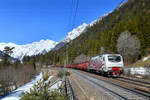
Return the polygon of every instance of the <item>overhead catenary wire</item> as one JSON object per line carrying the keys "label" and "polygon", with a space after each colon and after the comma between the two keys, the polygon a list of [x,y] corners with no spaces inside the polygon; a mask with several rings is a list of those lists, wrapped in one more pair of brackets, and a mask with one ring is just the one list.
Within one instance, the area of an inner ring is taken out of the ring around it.
{"label": "overhead catenary wire", "polygon": [[[68,26],[69,28],[72,24],[73,13],[74,5],[74,0],[72,0],[71,3],[70,9],[69,18]],[[71,28],[72,28],[72,27],[71,26]]]}
{"label": "overhead catenary wire", "polygon": [[[75,25],[75,22],[76,22],[77,11],[78,12],[79,0],[77,0],[76,2],[74,0],[72,0],[72,3],[71,3],[70,20],[69,20],[69,23],[73,24],[71,25],[71,32],[73,29]],[[65,55],[66,57],[65,56],[64,67],[66,67],[67,64],[68,64],[68,44],[65,46],[66,52],[65,52]],[[74,1],[76,4],[75,4],[75,10],[74,10]],[[76,11],[74,12],[74,16],[73,16],[73,11]],[[72,17],[74,17],[72,18]],[[72,22],[72,23],[71,22]]]}
{"label": "overhead catenary wire", "polygon": [[[76,0],[75,4],[76,2],[75,6],[75,10],[72,22],[72,26],[71,29],[72,31],[75,25],[77,15],[79,4],[79,0]],[[67,53],[67,63],[68,61],[68,51]],[[68,46],[67,44],[67,48],[68,50]]]}
{"label": "overhead catenary wire", "polygon": [[79,0],[76,0],[75,12],[73,17],[72,28],[71,27],[72,31],[75,25],[77,15],[79,4]]}
{"label": "overhead catenary wire", "polygon": [[[75,22],[76,22],[77,12],[78,12],[78,7],[79,7],[79,0],[76,0],[76,1],[72,0],[72,4],[71,5],[70,19],[72,19],[71,23],[72,21],[71,30],[73,30],[74,27],[75,25]],[[66,61],[65,61],[65,66],[68,64],[68,51],[67,51],[68,50],[68,44],[66,45]],[[75,3],[75,9],[74,9],[74,3]],[[73,12],[74,11],[74,13]],[[73,14],[75,14],[73,15]],[[72,17],[73,17],[73,18]]]}

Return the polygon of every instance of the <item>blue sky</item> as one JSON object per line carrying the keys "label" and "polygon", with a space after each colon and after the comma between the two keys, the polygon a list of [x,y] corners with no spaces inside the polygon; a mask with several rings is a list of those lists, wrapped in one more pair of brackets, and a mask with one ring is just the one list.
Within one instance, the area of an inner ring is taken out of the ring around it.
{"label": "blue sky", "polygon": [[[25,44],[29,43],[43,39],[48,39],[56,41],[59,41],[63,39],[67,34],[67,32],[71,31],[71,24],[70,20],[71,4],[72,0],[0,0],[0,42],[13,42],[17,44]],[[88,23],[113,10],[114,10],[121,1],[122,0],[79,0],[79,6],[75,24],[74,28],[82,24],[83,22]]]}

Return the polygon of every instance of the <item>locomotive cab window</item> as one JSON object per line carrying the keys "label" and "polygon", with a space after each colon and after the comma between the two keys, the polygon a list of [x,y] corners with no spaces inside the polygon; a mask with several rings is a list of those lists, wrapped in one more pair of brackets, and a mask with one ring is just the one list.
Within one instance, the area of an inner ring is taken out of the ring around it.
{"label": "locomotive cab window", "polygon": [[119,56],[108,56],[108,61],[113,62],[120,62],[121,61],[121,57]]}

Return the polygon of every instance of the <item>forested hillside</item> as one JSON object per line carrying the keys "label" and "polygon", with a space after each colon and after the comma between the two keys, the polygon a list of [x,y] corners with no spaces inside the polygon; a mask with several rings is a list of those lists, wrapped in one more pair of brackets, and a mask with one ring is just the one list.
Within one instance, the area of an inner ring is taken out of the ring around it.
{"label": "forested hillside", "polygon": [[[48,53],[44,55],[39,55],[35,57],[38,62],[46,64],[64,64],[64,61],[67,57],[68,61],[67,63],[77,63],[75,58],[80,58],[80,54],[81,55],[83,56],[82,60],[86,60],[90,57],[96,55],[98,55],[104,53],[120,53],[123,55],[125,62],[133,62],[141,58],[141,56],[145,55],[148,50],[149,50],[150,46],[150,1],[148,0],[128,0],[128,2],[127,2],[122,5],[118,7],[112,12],[105,17],[103,18],[94,25],[92,27],[88,28],[86,32],[82,33],[81,35],[64,46],[58,50],[56,51],[51,51]],[[27,57],[23,59],[26,60]]]}

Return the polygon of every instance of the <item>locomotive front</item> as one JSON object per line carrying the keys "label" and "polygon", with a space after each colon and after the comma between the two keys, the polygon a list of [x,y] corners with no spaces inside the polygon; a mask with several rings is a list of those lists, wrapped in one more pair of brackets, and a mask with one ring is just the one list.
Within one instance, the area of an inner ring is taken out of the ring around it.
{"label": "locomotive front", "polygon": [[106,73],[110,74],[114,76],[118,76],[123,73],[123,68],[124,64],[123,63],[123,59],[121,55],[119,54],[108,54],[104,55],[105,57],[105,70],[104,68],[105,72],[108,72]]}

